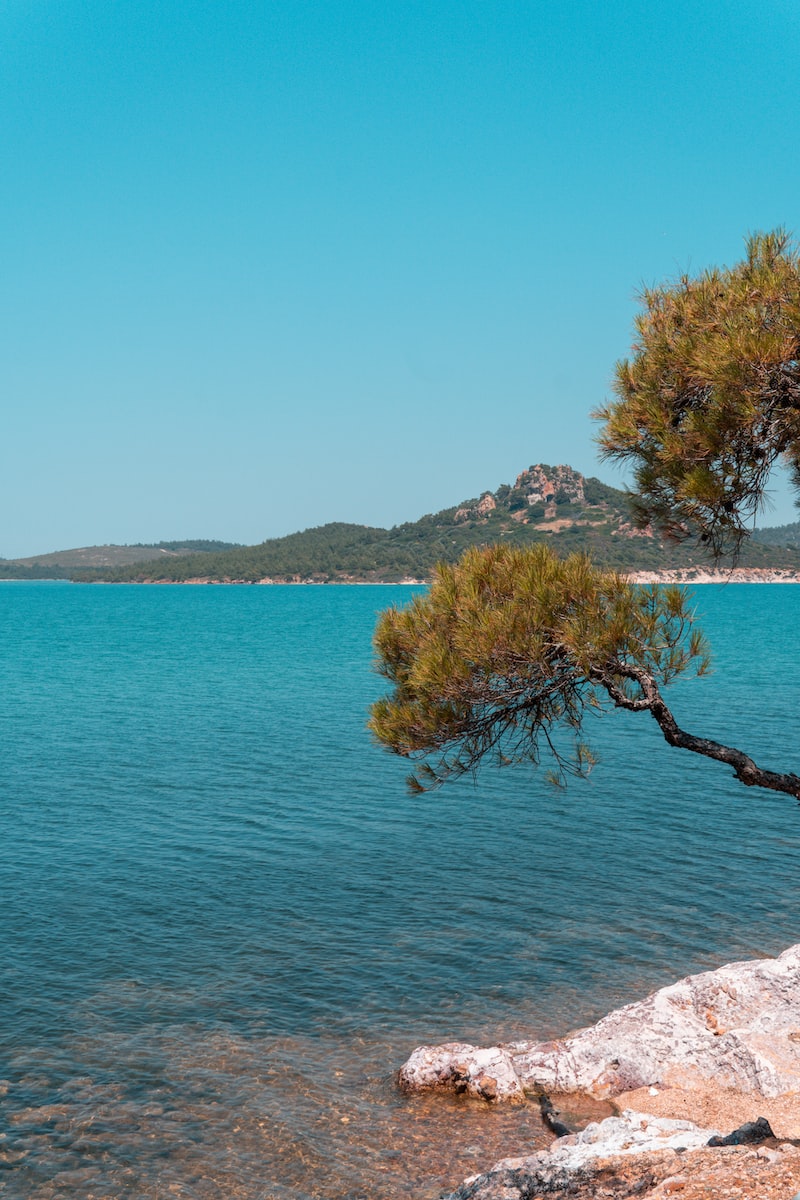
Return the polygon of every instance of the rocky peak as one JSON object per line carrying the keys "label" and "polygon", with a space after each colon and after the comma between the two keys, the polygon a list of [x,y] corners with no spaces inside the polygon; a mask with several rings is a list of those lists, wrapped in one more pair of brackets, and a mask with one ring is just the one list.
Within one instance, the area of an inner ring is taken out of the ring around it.
{"label": "rocky peak", "polygon": [[515,489],[520,490],[525,494],[529,505],[567,500],[571,503],[585,503],[584,476],[565,464],[552,467],[542,464],[536,464],[521,472],[515,482]]}
{"label": "rocky peak", "polygon": [[484,520],[495,509],[508,513],[516,520],[524,522],[541,518],[543,512],[551,517],[556,515],[556,505],[572,504],[585,505],[586,501],[584,476],[567,465],[549,466],[545,464],[535,464],[524,470],[518,475],[513,486],[504,483],[494,492],[487,491],[482,493],[479,499],[463,503],[455,513],[455,521],[459,523],[471,520]]}

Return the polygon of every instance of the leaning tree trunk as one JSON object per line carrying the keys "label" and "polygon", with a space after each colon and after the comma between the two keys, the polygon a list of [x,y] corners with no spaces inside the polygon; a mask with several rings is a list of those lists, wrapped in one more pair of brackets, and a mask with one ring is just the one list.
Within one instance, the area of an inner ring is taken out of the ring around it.
{"label": "leaning tree trunk", "polygon": [[[681,729],[662,697],[656,681],[646,672],[638,668],[615,662],[604,671],[593,673],[595,679],[604,686],[616,706],[633,711],[648,711],[660,727],[665,739],[670,745],[688,750],[731,766],[737,779],[746,786],[756,786],[788,794],[800,800],[800,775],[780,773],[761,768],[744,752],[709,739],[698,737]],[[631,679],[638,685],[641,695],[635,698],[629,697],[615,681],[621,676]]]}

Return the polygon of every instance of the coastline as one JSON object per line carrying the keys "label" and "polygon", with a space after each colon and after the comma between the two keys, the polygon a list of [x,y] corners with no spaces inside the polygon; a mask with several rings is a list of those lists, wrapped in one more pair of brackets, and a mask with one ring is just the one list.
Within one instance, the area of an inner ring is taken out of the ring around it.
{"label": "coastline", "polygon": [[[227,577],[220,579],[209,576],[199,576],[182,580],[149,578],[143,578],[121,581],[103,579],[77,580],[60,577],[44,578],[33,580],[24,577],[0,579],[0,583],[45,582],[101,584],[119,583],[156,586],[303,586],[414,586],[421,587],[429,585],[430,579],[414,577],[405,577],[395,580],[354,578],[347,577],[330,579],[290,577],[264,577],[257,580]],[[800,584],[800,571],[785,568],[734,568],[722,569],[694,567],[620,572],[630,583],[637,585],[663,584],[668,585],[722,585],[730,583],[759,584]]]}
{"label": "coastline", "polygon": [[77,580],[60,577],[39,578],[14,577],[0,579],[0,583],[57,583],[96,586],[94,585],[179,586],[189,585],[196,586],[321,586],[427,586],[430,581],[425,579],[405,578],[398,580],[338,579],[324,580],[320,579],[278,578],[267,578],[252,580],[230,578],[218,579],[210,577],[195,577],[183,580],[177,580],[149,578],[119,581],[105,579]]}
{"label": "coastline", "polygon": [[[800,572],[789,569],[755,568],[737,568],[721,569],[689,567],[656,571],[621,572],[630,583],[637,584],[689,584],[693,585],[737,583],[760,584],[800,584]],[[430,579],[406,577],[396,580],[342,578],[336,579],[311,579],[266,577],[258,580],[226,579],[216,579],[209,577],[198,577],[181,581],[150,579],[131,581],[146,584],[212,584],[266,586],[428,586]]]}
{"label": "coastline", "polygon": [[626,577],[629,582],[636,584],[688,584],[692,585],[738,583],[773,584],[789,584],[800,583],[800,572],[789,569],[757,568],[735,568],[721,569],[689,567],[662,571],[640,571],[627,573]]}
{"label": "coastline", "polygon": [[[429,580],[413,578],[405,578],[398,580],[338,579],[319,579],[277,578],[267,577],[256,580],[235,579],[231,578],[217,579],[210,577],[196,577],[184,580],[146,579],[124,581],[128,583],[162,586],[203,585],[244,586],[421,586],[427,586]],[[95,582],[110,582],[99,580]]]}
{"label": "coastline", "polygon": [[[690,567],[659,571],[621,572],[630,583],[638,585],[658,584],[671,585],[720,585],[728,583],[766,584],[800,584],[800,572],[784,569],[754,568],[734,568],[720,570]],[[266,577],[258,580],[249,580],[230,578],[195,577],[185,580],[171,580],[148,578],[124,582],[160,586],[204,585],[245,586],[429,586],[429,579],[407,577],[397,580],[343,578],[335,579],[311,579]],[[111,582],[99,580],[90,582]]]}
{"label": "coastline", "polygon": [[[545,1125],[557,1135],[546,1151],[523,1150],[468,1178],[446,1200],[523,1200],[546,1192],[587,1198],[601,1196],[663,1198],[680,1191],[684,1200],[706,1200],[710,1196],[760,1195],[765,1200],[780,1200],[800,1192],[800,1117],[797,1104],[800,1064],[797,1029],[800,943],[776,957],[738,961],[682,979],[608,1014],[594,1025],[546,1042],[503,1042],[486,1048],[455,1042],[418,1047],[399,1071],[399,1085],[406,1093],[449,1092],[494,1104],[525,1104],[537,1099]],[[611,1105],[613,1116],[587,1124],[579,1109],[585,1097]],[[567,1123],[562,1122],[550,1096],[566,1109]]]}

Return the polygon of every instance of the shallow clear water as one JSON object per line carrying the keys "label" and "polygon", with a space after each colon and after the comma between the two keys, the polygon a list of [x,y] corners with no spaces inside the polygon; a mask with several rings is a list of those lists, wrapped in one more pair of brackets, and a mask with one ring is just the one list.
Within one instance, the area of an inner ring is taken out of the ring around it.
{"label": "shallow clear water", "polygon": [[[409,588],[163,587],[4,584],[0,589],[0,713],[3,735],[0,961],[1,1186],[8,1197],[224,1197],[344,1200],[432,1195],[508,1152],[543,1142],[535,1111],[495,1112],[478,1106],[398,1097],[392,1074],[418,1041],[550,1035],[587,1022],[681,974],[734,959],[777,952],[798,939],[800,812],[792,800],[742,788],[724,768],[668,748],[647,715],[605,717],[592,732],[602,760],[590,779],[561,794],[527,769],[490,773],[417,799],[405,795],[404,765],[369,744],[364,711],[382,687],[369,665],[375,612],[410,595]],[[674,710],[685,727],[738,744],[780,770],[797,766],[800,587],[733,586],[697,588],[696,597],[715,651],[715,675],[673,688]]]}

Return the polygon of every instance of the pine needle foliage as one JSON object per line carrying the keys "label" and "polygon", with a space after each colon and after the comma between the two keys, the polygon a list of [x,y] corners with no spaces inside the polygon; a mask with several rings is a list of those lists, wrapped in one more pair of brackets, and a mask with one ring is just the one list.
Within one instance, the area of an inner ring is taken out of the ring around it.
{"label": "pine needle foliage", "polygon": [[375,637],[378,671],[393,685],[393,692],[372,706],[370,727],[377,740],[393,752],[421,763],[408,780],[412,790],[424,790],[475,769],[485,759],[497,763],[551,760],[551,779],[563,783],[568,775],[585,775],[596,760],[581,736],[585,717],[609,707],[647,708],[644,681],[665,686],[689,668],[701,674],[709,667],[705,644],[689,610],[686,593],[680,588],[633,587],[618,573],[596,569],[582,553],[561,560],[545,545],[523,548],[497,545],[468,551],[456,565],[439,565],[430,590],[402,608],[392,607],[381,615]]}
{"label": "pine needle foliage", "polygon": [[715,557],[737,552],[763,505],[768,476],[779,459],[789,464],[795,486],[800,490],[800,253],[786,232],[780,229],[748,238],[745,259],[733,267],[706,271],[695,279],[685,275],[672,282],[642,291],[632,357],[617,364],[613,388],[617,398],[593,415],[605,423],[598,439],[604,456],[634,467],[635,494],[631,497],[635,518],[641,528],[651,523],[676,541],[695,536],[708,545]]}

